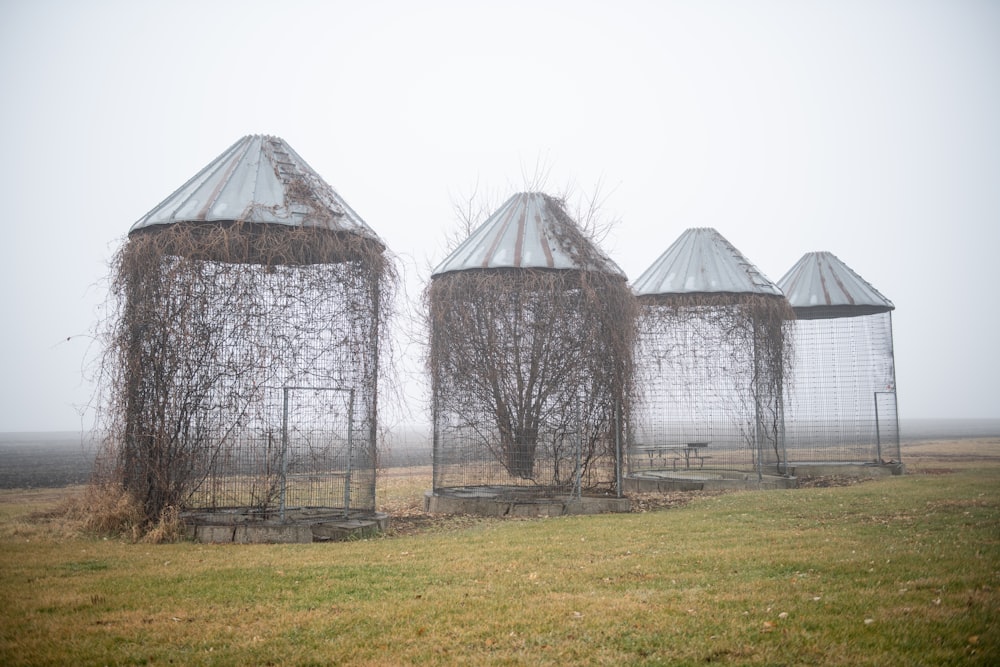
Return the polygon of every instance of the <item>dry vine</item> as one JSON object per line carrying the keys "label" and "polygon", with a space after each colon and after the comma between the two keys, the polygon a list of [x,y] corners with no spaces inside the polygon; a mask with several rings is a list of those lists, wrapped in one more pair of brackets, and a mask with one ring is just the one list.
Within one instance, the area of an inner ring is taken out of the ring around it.
{"label": "dry vine", "polygon": [[[637,357],[639,380],[643,388],[636,426],[649,432],[657,428],[643,421],[655,421],[659,415],[682,406],[688,412],[675,421],[682,422],[707,418],[694,413],[713,400],[722,402],[724,414],[714,417],[735,424],[755,467],[770,463],[777,464],[776,472],[785,458],[783,448],[783,397],[793,363],[791,337],[794,312],[783,297],[742,294],[664,294],[642,296]],[[665,424],[656,437],[666,437],[662,431],[676,430],[677,437],[685,425]]]}

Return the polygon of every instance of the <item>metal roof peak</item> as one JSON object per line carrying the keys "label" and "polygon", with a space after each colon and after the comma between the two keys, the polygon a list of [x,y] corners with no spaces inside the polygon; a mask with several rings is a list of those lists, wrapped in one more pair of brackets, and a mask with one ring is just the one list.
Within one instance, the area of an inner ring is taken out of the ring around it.
{"label": "metal roof peak", "polygon": [[279,136],[254,134],[242,137],[133,225],[130,232],[157,225],[190,223],[239,221],[252,223],[318,227],[355,234],[381,242],[377,235],[347,203]]}
{"label": "metal roof peak", "polygon": [[513,195],[480,225],[442,262],[432,271],[433,276],[455,271],[506,268],[576,270],[594,271],[615,274],[625,278],[624,272],[587,237],[565,211],[561,200],[541,192],[521,192]]}
{"label": "metal roof peak", "polygon": [[807,252],[777,283],[785,293],[798,318],[803,319],[828,319],[840,317],[850,317],[892,311],[895,305],[830,251]]}
{"label": "metal roof peak", "polygon": [[716,229],[709,227],[688,228],[634,283],[633,288],[638,296],[709,293],[754,294],[781,296],[782,291],[724,237]]}

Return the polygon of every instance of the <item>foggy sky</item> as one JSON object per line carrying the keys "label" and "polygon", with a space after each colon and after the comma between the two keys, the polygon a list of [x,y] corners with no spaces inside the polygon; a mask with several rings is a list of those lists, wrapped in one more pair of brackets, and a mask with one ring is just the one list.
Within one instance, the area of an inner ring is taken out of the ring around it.
{"label": "foggy sky", "polygon": [[[984,0],[493,2],[76,2],[0,1],[0,130],[3,140],[0,185],[8,235],[2,246],[0,431],[74,429],[91,425],[89,368],[99,351],[90,339],[104,296],[109,260],[131,225],[241,136],[258,132],[282,136],[374,228],[400,260],[411,313],[419,306],[419,292],[456,226],[454,204],[474,194],[499,202],[542,173],[547,191],[606,192],[605,214],[619,219],[604,248],[634,280],[688,227],[714,226],[775,282],[807,251],[832,251],[892,301],[900,417],[999,417],[996,295],[1000,272],[1000,3]],[[402,379],[415,421],[424,420],[418,363],[406,363]],[[401,352],[413,359],[420,346],[403,344]]]}

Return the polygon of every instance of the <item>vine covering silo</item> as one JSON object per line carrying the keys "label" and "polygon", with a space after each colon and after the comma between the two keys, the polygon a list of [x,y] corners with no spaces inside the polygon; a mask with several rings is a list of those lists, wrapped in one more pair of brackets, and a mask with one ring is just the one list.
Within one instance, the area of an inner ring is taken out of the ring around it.
{"label": "vine covering silo", "polygon": [[104,374],[104,449],[98,474],[102,481],[117,484],[138,501],[150,522],[167,508],[213,511],[240,509],[270,517],[291,508],[374,509],[379,351],[394,285],[393,267],[379,238],[289,146],[277,137],[249,136],[242,139],[134,225],[113,263]]}
{"label": "vine covering silo", "polygon": [[435,270],[425,295],[430,332],[428,365],[432,381],[434,436],[434,491],[458,488],[492,494],[498,489],[517,487],[539,493],[563,494],[600,488],[607,492],[617,487],[624,430],[630,411],[636,304],[622,272],[587,237],[565,211],[562,201],[539,192],[513,195]]}

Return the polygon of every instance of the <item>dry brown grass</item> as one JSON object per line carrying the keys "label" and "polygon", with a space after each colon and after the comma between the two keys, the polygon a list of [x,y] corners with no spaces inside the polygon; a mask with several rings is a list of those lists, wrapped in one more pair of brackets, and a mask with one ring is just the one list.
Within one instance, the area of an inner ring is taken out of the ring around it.
{"label": "dry brown grass", "polygon": [[939,474],[974,468],[985,463],[993,464],[1000,463],[1000,438],[969,438],[957,440],[936,440],[913,442],[905,442],[901,444],[902,459],[908,474]]}
{"label": "dry brown grass", "polygon": [[79,521],[82,530],[102,536],[125,536],[135,540],[139,538],[142,526],[145,520],[142,504],[117,484],[93,484],[88,486],[83,495],[68,502],[65,506],[65,512],[68,519]]}
{"label": "dry brown grass", "polygon": [[156,544],[181,541],[186,537],[185,528],[177,508],[167,507],[153,523],[146,522],[140,503],[119,486],[111,484],[93,484],[85,486],[69,487],[61,489],[8,490],[0,493],[0,503],[7,512],[0,512],[8,537],[75,539],[91,537],[120,538],[126,541]]}

